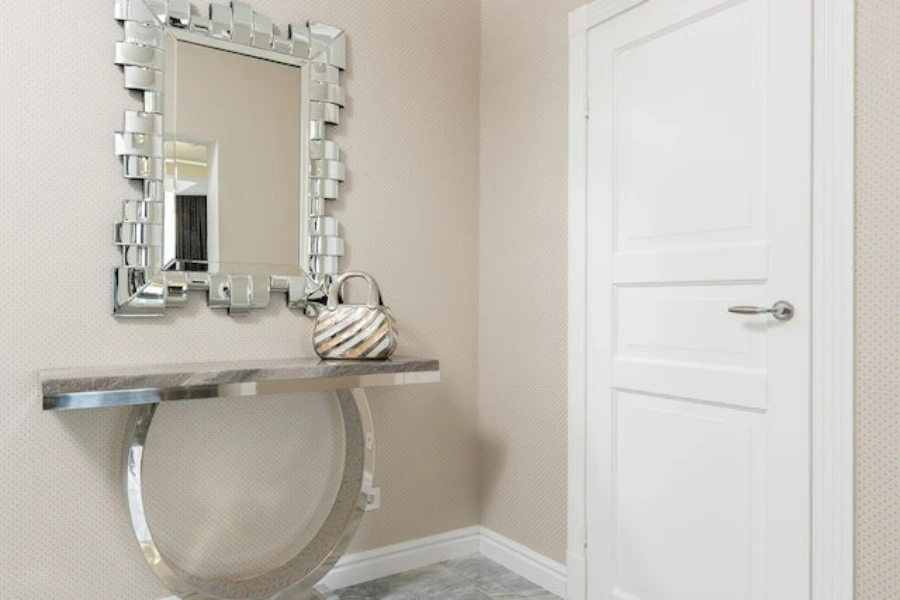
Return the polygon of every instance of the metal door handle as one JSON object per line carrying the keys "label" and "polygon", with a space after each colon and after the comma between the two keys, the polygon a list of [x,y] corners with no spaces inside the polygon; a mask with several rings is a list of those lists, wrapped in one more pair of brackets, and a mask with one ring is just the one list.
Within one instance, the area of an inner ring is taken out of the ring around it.
{"label": "metal door handle", "polygon": [[750,315],[763,314],[771,314],[776,320],[783,321],[789,321],[794,315],[795,310],[791,303],[784,301],[777,301],[769,308],[754,306],[732,306],[727,309],[731,313]]}

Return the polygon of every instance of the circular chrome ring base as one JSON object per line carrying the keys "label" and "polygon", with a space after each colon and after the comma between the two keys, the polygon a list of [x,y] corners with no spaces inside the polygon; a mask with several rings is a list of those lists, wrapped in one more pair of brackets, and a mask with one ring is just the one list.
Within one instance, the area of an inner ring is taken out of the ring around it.
{"label": "circular chrome ring base", "polygon": [[135,536],[148,563],[160,580],[173,592],[183,599],[204,600],[338,600],[325,586],[314,587],[331,569],[342,555],[361,522],[371,490],[374,461],[374,430],[367,399],[362,388],[336,390],[343,417],[345,430],[345,452],[342,481],[334,502],[322,526],[310,543],[293,558],[265,574],[236,581],[202,579],[183,570],[166,558],[155,544],[146,517],[143,496],[142,470],[143,454],[149,429],[158,404],[141,405],[133,408],[128,422],[123,451],[123,471],[125,498]]}

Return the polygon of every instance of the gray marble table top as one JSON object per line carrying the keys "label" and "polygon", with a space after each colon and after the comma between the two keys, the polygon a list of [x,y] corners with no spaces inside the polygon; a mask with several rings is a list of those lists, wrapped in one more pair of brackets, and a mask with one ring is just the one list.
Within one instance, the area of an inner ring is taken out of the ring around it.
{"label": "gray marble table top", "polygon": [[52,370],[40,372],[44,410],[56,410],[156,403],[169,400],[245,396],[349,388],[436,382],[440,380],[439,361],[432,359],[397,357],[386,361],[326,361],[315,358],[235,362]]}

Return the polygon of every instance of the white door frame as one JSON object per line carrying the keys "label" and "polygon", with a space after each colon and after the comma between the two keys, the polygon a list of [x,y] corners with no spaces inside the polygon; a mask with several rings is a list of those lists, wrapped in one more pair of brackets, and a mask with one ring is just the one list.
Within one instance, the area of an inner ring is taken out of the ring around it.
{"label": "white door frame", "polygon": [[[812,600],[852,600],[854,585],[854,447],[853,397],[854,293],[854,51],[855,0],[811,0],[814,10],[812,229],[812,300],[811,497],[812,501],[811,544]],[[586,596],[586,411],[586,168],[588,99],[587,94],[587,32],[591,28],[649,0],[596,0],[570,13],[569,20],[568,325],[568,540],[567,553],[568,599],[583,600]]]}

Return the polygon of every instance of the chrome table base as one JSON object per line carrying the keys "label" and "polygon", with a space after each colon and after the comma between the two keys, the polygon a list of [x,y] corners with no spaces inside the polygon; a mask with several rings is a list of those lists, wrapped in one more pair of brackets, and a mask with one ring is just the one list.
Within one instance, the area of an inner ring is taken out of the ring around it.
{"label": "chrome table base", "polygon": [[148,563],[160,580],[173,592],[183,599],[200,600],[337,600],[336,596],[320,586],[318,592],[314,587],[336,563],[343,553],[359,526],[371,491],[374,461],[374,430],[367,399],[362,388],[335,389],[344,419],[346,447],[342,481],[334,503],[324,523],[312,541],[293,558],[269,572],[252,578],[232,581],[202,579],[183,570],[169,560],[156,545],[149,527],[144,507],[142,473],[143,454],[149,429],[158,404],[134,406],[128,422],[123,451],[123,470],[125,498],[135,536]]}

